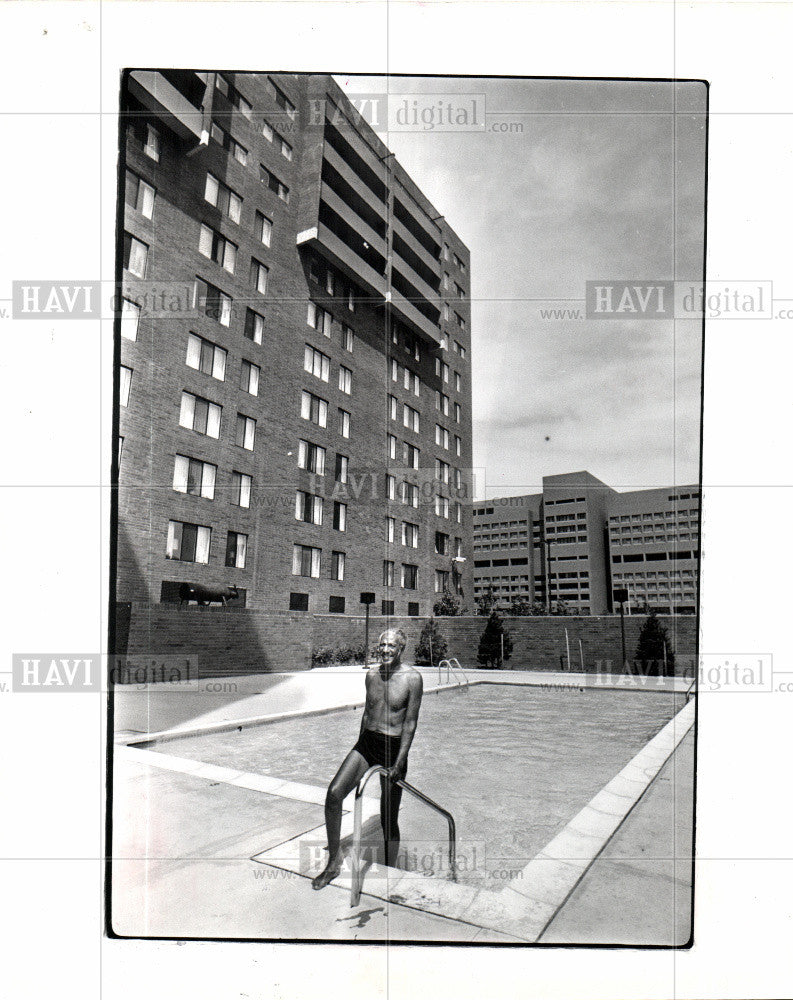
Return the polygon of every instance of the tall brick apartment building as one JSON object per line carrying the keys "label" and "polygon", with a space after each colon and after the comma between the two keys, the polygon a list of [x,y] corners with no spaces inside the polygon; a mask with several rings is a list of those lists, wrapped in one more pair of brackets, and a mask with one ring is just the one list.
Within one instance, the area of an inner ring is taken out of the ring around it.
{"label": "tall brick apartment building", "polygon": [[472,521],[466,486],[471,457],[470,256],[465,246],[329,76],[132,71],[125,80],[122,112],[124,168],[123,239],[119,239],[121,302],[117,601],[152,603],[179,601],[185,583],[212,588],[237,587],[235,602],[267,611],[360,612],[360,592],[376,593],[375,614],[426,615],[444,588],[473,599]]}

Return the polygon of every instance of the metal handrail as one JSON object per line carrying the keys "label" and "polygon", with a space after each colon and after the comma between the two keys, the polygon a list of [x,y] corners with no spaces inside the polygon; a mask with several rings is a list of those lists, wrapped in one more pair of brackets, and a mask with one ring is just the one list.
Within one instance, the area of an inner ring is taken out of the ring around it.
{"label": "metal handrail", "polygon": [[[351,907],[357,906],[361,896],[362,873],[360,859],[360,853],[362,830],[362,798],[364,789],[368,781],[375,773],[388,774],[388,769],[376,764],[367,770],[356,787],[354,813],[354,828],[351,861],[352,870]],[[452,814],[440,806],[413,786],[398,778],[395,783],[438,812],[446,818],[449,829],[449,845],[451,878],[456,881],[456,826]]]}
{"label": "metal handrail", "polygon": [[695,685],[697,680],[697,676],[696,672],[689,686],[686,691],[686,704],[692,696],[692,691]]}
{"label": "metal handrail", "polygon": [[[469,685],[470,683],[457,658],[451,657],[453,658],[445,658],[438,663],[438,684],[442,683],[442,668],[445,663],[447,672],[446,682],[449,683],[450,676],[450,672],[454,670],[459,671],[463,678],[464,684]],[[456,667],[452,666],[456,663]]]}

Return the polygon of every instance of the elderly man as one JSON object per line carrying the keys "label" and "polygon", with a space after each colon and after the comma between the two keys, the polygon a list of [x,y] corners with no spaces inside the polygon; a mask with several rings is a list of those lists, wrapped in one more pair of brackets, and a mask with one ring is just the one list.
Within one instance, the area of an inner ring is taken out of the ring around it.
{"label": "elderly man", "polygon": [[416,728],[423,689],[422,676],[414,668],[404,666],[401,661],[407,638],[401,629],[387,630],[380,636],[378,650],[380,664],[371,668],[366,674],[366,698],[358,741],[345,759],[329,786],[325,804],[325,814],[329,855],[326,868],[312,880],[313,889],[322,889],[338,875],[341,869],[340,832],[343,801],[371,766],[379,765],[388,769],[388,775],[381,775],[381,820],[386,851],[386,864],[395,866],[400,842],[398,819],[402,790],[395,782],[406,775],[408,754]]}

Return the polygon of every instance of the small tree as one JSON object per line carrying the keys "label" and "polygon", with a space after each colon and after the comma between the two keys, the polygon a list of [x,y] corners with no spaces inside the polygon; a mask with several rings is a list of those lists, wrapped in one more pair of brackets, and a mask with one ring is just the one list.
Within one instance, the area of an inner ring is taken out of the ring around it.
{"label": "small tree", "polygon": [[555,615],[563,616],[568,614],[568,607],[566,603],[562,600],[558,600],[555,605],[551,613]]}
{"label": "small tree", "polygon": [[515,597],[512,601],[509,610],[509,614],[512,616],[527,616],[532,614],[532,606],[525,598],[519,597]]}
{"label": "small tree", "polygon": [[435,666],[447,656],[448,648],[447,642],[439,628],[434,616],[431,616],[426,622],[419,637],[414,653],[414,664]]}
{"label": "small tree", "polygon": [[447,591],[444,591],[442,598],[435,603],[433,610],[435,615],[442,616],[457,616],[461,614],[461,603],[458,598]]}
{"label": "small tree", "polygon": [[673,674],[675,658],[666,628],[658,619],[656,612],[652,611],[648,616],[642,626],[639,637],[636,653],[636,657],[646,674]]}
{"label": "small tree", "polygon": [[[486,626],[480,639],[477,658],[478,662],[489,668],[500,668],[505,660],[510,660],[513,645],[508,631],[504,629],[503,623],[497,612],[493,611],[490,615]],[[503,662],[502,660],[502,635],[503,637]]]}

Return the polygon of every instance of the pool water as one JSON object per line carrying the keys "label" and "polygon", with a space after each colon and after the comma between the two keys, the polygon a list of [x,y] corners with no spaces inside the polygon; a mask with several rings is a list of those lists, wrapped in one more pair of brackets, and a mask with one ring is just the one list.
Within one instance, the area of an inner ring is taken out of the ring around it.
{"label": "pool water", "polygon": [[[685,704],[684,695],[571,689],[550,690],[524,686],[484,684],[424,697],[409,762],[407,780],[455,815],[461,863],[461,881],[497,884],[520,870],[582,809]],[[358,737],[361,709],[281,721],[256,727],[171,740],[152,748],[168,754],[325,787]],[[445,820],[406,794],[399,817],[407,867],[421,869],[446,841]],[[376,792],[376,779],[369,786]]]}

